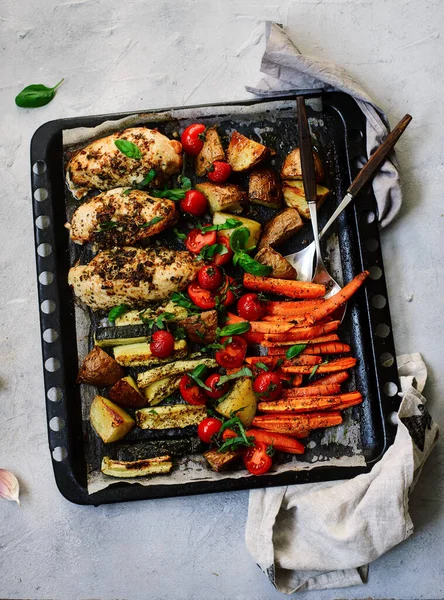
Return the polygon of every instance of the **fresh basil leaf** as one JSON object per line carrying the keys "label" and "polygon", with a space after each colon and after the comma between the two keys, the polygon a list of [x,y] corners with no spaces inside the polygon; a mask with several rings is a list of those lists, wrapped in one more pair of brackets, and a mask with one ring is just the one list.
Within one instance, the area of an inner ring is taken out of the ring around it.
{"label": "fresh basil leaf", "polygon": [[250,377],[252,376],[252,371],[248,367],[244,367],[238,371],[237,372],[230,375],[222,375],[219,380],[217,384],[217,386],[221,386],[225,383],[234,379],[247,376]]}
{"label": "fresh basil leaf", "polygon": [[238,262],[244,271],[251,274],[259,276],[265,276],[269,275],[272,271],[272,267],[267,265],[263,265],[249,256],[249,255],[243,252],[239,253],[239,257]]}
{"label": "fresh basil leaf", "polygon": [[182,189],[176,188],[174,189],[157,190],[155,189],[150,192],[151,196],[158,198],[165,198],[169,199],[173,201],[178,201],[185,198],[186,191]]}
{"label": "fresh basil leaf", "polygon": [[58,88],[64,80],[63,79],[52,88],[48,88],[47,86],[40,84],[34,84],[27,86],[16,96],[15,101],[16,105],[23,108],[35,108],[43,106],[49,103],[54,97]]}
{"label": "fresh basil leaf", "polygon": [[129,158],[140,160],[142,156],[141,152],[138,146],[131,142],[127,140],[123,139],[118,139],[114,141],[114,142],[119,151]]}
{"label": "fresh basil leaf", "polygon": [[140,311],[138,315],[143,324],[151,328],[154,326],[154,318],[150,317],[148,317],[144,314],[150,309],[144,309]]}
{"label": "fresh basil leaf", "polygon": [[171,301],[179,306],[186,308],[191,311],[197,312],[201,312],[199,308],[192,302],[188,296],[181,292],[174,292],[171,298]]}
{"label": "fresh basil leaf", "polygon": [[283,358],[279,358],[276,364],[275,369],[276,370],[278,370],[281,366],[283,364],[284,360]]}
{"label": "fresh basil leaf", "polygon": [[211,391],[213,390],[202,381],[202,376],[204,376],[208,368],[203,365],[198,365],[189,375],[197,385],[207,391]]}
{"label": "fresh basil leaf", "polygon": [[328,364],[329,361],[327,360],[323,362],[314,366],[308,378],[309,380],[313,378],[313,377],[316,373],[319,367],[322,365]]}
{"label": "fresh basil leaf", "polygon": [[111,230],[118,227],[118,223],[115,221],[106,221],[101,223],[100,222],[99,227],[100,231],[106,231]]}
{"label": "fresh basil leaf", "polygon": [[250,232],[248,228],[244,226],[237,228],[233,231],[230,237],[230,246],[233,252],[237,252],[246,248],[246,245],[250,236]]}
{"label": "fresh basil leaf", "polygon": [[112,308],[109,312],[107,317],[110,322],[114,323],[116,319],[124,314],[130,310],[130,307],[126,304],[121,304],[117,306]]}
{"label": "fresh basil leaf", "polygon": [[208,245],[203,247],[203,248],[197,256],[197,260],[203,260],[213,258],[216,254],[223,255],[227,253],[228,249],[222,244],[214,244]]}
{"label": "fresh basil leaf", "polygon": [[174,227],[173,231],[177,238],[183,240],[187,238],[187,235],[177,230],[179,229],[175,228]]}
{"label": "fresh basil leaf", "polygon": [[242,222],[236,219],[230,218],[228,218],[224,223],[216,225],[206,226],[201,229],[203,233],[211,231],[219,231],[233,229],[238,227],[242,225]]}
{"label": "fresh basil leaf", "polygon": [[235,335],[239,335],[248,331],[252,328],[249,322],[241,322],[227,325],[220,330],[219,335],[221,337],[223,337]]}
{"label": "fresh basil leaf", "polygon": [[304,351],[307,345],[305,344],[297,344],[292,346],[287,350],[285,355],[287,359],[290,359],[295,358]]}
{"label": "fresh basil leaf", "polygon": [[134,186],[138,189],[142,189],[147,186],[151,183],[151,181],[155,178],[157,173],[155,169],[151,168],[145,178],[139,183]]}
{"label": "fresh basil leaf", "polygon": [[174,319],[176,314],[168,312],[165,312],[161,314],[155,319],[155,325],[160,329],[164,329],[164,321],[168,321]]}
{"label": "fresh basil leaf", "polygon": [[145,223],[139,226],[141,228],[147,228],[163,220],[163,217],[157,216]]}
{"label": "fresh basil leaf", "polygon": [[259,362],[255,363],[255,366],[260,369],[266,372],[269,371],[268,367],[262,362]]}
{"label": "fresh basil leaf", "polygon": [[[248,447],[254,445],[254,437],[250,436],[244,439],[242,436],[236,436],[238,437],[228,439],[218,448],[218,452],[235,451],[241,446],[246,446]],[[245,439],[248,441],[245,443]]]}
{"label": "fresh basil leaf", "polygon": [[187,191],[191,190],[192,186],[191,180],[187,177],[185,176],[181,176],[178,178],[180,187],[182,190]]}
{"label": "fresh basil leaf", "polygon": [[174,336],[175,340],[181,340],[186,339],[186,330],[182,327],[179,326],[178,328],[177,326],[174,332]]}
{"label": "fresh basil leaf", "polygon": [[132,188],[129,188],[125,189],[122,193],[122,195],[126,195],[125,196],[129,195],[129,194],[132,190]]}

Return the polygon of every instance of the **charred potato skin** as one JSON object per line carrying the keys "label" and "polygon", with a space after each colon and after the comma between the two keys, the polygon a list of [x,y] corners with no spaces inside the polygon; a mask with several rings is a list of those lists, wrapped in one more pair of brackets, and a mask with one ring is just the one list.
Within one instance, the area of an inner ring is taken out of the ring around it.
{"label": "charred potato skin", "polygon": [[246,200],[246,194],[242,188],[235,184],[217,184],[210,182],[197,183],[195,188],[205,196],[208,202],[211,212],[214,213],[220,211],[227,211],[231,213],[237,213],[242,212],[243,206]]}
{"label": "charred potato skin", "polygon": [[255,260],[264,265],[272,267],[272,271],[269,276],[271,277],[290,280],[295,280],[297,277],[297,271],[282,255],[269,246],[261,249],[255,256]]}
{"label": "charred potato skin", "polygon": [[225,161],[225,153],[218,133],[215,127],[209,127],[205,133],[205,140],[202,148],[196,158],[195,167],[196,175],[203,178],[211,168],[214,161]]}
{"label": "charred potato skin", "polygon": [[131,408],[142,408],[148,403],[138,389],[136,384],[132,378],[128,376],[121,379],[115,383],[113,387],[109,390],[108,395],[112,401],[121,406]]}
{"label": "charred potato skin", "polygon": [[303,222],[298,211],[294,208],[287,208],[278,213],[278,214],[266,224],[258,248],[260,250],[268,246],[272,246],[277,245],[287,240],[299,231],[303,226]]}
{"label": "charred potato skin", "polygon": [[114,384],[125,375],[123,370],[114,359],[98,346],[95,346],[85,358],[79,370],[77,378],[77,383],[84,383],[99,386],[108,386]]}
{"label": "charred potato skin", "polygon": [[211,343],[215,341],[216,337],[216,332],[218,324],[217,317],[217,311],[213,310],[209,311],[205,311],[198,315],[192,315],[178,322],[178,326],[183,327],[189,340],[196,343]]}
{"label": "charred potato skin", "polygon": [[[300,154],[300,148],[296,148],[290,152],[285,159],[281,169],[281,178],[284,180],[293,180],[302,179],[302,174]],[[323,181],[324,177],[324,171],[321,160],[317,152],[313,150],[314,165],[316,181],[319,182]]]}
{"label": "charred potato skin", "polygon": [[233,131],[227,151],[227,159],[233,171],[238,172],[246,171],[254,167],[269,155],[269,151],[267,147],[250,139],[236,131]]}
{"label": "charred potato skin", "polygon": [[282,205],[282,197],[280,181],[277,175],[272,169],[266,168],[258,168],[251,172],[249,178],[249,187],[248,196],[250,202],[265,206],[270,208],[279,209]]}

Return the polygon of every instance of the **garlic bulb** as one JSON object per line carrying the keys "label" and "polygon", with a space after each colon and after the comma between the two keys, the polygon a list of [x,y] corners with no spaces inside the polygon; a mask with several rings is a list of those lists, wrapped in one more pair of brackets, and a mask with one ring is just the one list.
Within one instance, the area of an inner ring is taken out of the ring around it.
{"label": "garlic bulb", "polygon": [[0,497],[8,500],[15,501],[20,505],[19,496],[19,483],[17,479],[14,474],[7,470],[0,468]]}

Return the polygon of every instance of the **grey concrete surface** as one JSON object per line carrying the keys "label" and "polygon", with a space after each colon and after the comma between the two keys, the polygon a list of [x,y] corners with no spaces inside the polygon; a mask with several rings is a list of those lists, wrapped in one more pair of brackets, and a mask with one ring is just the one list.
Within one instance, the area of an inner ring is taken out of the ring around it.
{"label": "grey concrete surface", "polygon": [[[0,597],[73,600],[83,598],[257,600],[280,598],[248,555],[243,540],[248,496],[245,492],[86,508],[69,504],[56,490],[47,441],[42,379],[28,159],[30,138],[40,123],[62,117],[247,98],[243,85],[256,83],[263,44],[263,21],[269,19],[287,25],[302,51],[330,59],[345,66],[386,110],[393,125],[406,111],[415,117],[399,147],[405,199],[401,217],[381,234],[397,352],[421,351],[430,370],[426,393],[433,416],[443,425],[444,414],[439,381],[442,370],[443,226],[442,182],[444,175],[442,141],[443,105],[443,44],[444,8],[441,0],[321,0],[217,1],[59,0],[0,1],[0,170],[1,174],[0,265],[1,289],[0,404],[0,466],[15,471],[22,485],[22,508],[0,501]],[[409,503],[416,530],[411,538],[372,564],[367,586],[299,595],[303,598],[444,598],[444,513],[443,443],[434,450]],[[62,76],[66,79],[55,100],[45,108],[26,111],[14,106],[14,95],[29,83],[55,84]]]}

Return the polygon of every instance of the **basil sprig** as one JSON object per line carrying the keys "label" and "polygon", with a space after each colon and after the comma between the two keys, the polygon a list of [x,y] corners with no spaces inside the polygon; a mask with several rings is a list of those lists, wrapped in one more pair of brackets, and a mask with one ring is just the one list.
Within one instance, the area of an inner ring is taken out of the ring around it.
{"label": "basil sprig", "polygon": [[100,223],[99,226],[100,231],[108,231],[118,227],[118,223],[115,221],[107,221]]}
{"label": "basil sprig", "polygon": [[247,436],[245,429],[239,417],[234,416],[225,422],[224,422],[218,434],[219,436],[228,428],[234,430],[237,435],[236,437],[227,439],[219,448],[218,451],[222,452],[230,450],[233,451],[237,450],[240,446],[245,447],[249,447],[254,445],[254,436]]}
{"label": "basil sprig", "polygon": [[321,363],[314,366],[308,378],[310,381],[316,373],[318,369],[320,366],[328,364],[328,362],[330,361],[326,360],[325,361]]}
{"label": "basil sprig", "polygon": [[232,218],[228,218],[224,223],[215,225],[215,224],[203,227],[202,232],[204,233],[212,231],[219,231],[233,229],[241,226],[242,222],[236,219]]}
{"label": "basil sprig", "polygon": [[202,381],[202,378],[205,374],[207,369],[208,368],[203,365],[198,365],[192,372],[188,373],[188,374],[198,386],[210,392],[213,390]]}
{"label": "basil sprig", "polygon": [[249,322],[242,322],[238,323],[227,325],[221,329],[218,333],[219,337],[223,337],[242,334],[250,330],[251,326]]}
{"label": "basil sprig", "polygon": [[246,272],[254,275],[263,276],[269,275],[272,271],[272,267],[263,265],[249,256],[248,252],[254,251],[255,246],[248,248],[246,247],[250,234],[250,230],[246,227],[239,227],[234,230],[230,237],[230,246],[234,253],[233,260],[233,266],[239,265]]}
{"label": "basil sprig", "polygon": [[137,189],[142,189],[149,185],[153,180],[156,176],[156,174],[157,174],[155,169],[151,168],[145,178],[139,183],[134,186]]}
{"label": "basil sprig", "polygon": [[187,191],[191,190],[192,185],[190,179],[186,177],[181,177],[179,183],[180,187],[178,188],[158,190],[156,189],[151,191],[151,196],[158,198],[166,198],[174,201],[178,201],[184,198]]}
{"label": "basil sprig", "polygon": [[247,367],[243,367],[243,368],[236,372],[231,374],[232,375],[221,375],[216,385],[216,387],[220,387],[225,383],[234,379],[236,379],[242,377],[252,377],[252,373],[251,369]]}
{"label": "basil sprig", "polygon": [[163,220],[163,217],[157,216],[145,223],[139,226],[141,228],[147,228]]}
{"label": "basil sprig", "polygon": [[41,84],[34,84],[27,86],[16,96],[15,101],[16,105],[23,108],[34,108],[43,106],[49,103],[54,97],[58,88],[64,80],[64,78],[52,88],[46,86]]}
{"label": "basil sprig", "polygon": [[119,150],[122,153],[129,158],[137,160],[141,160],[142,156],[141,152],[138,146],[130,141],[123,139],[118,139],[114,141],[115,145]]}
{"label": "basil sprig", "polygon": [[218,243],[216,244],[208,245],[203,247],[202,249],[196,257],[197,260],[205,260],[213,258],[216,254],[223,255],[229,252],[225,245]]}
{"label": "basil sprig", "polygon": [[181,292],[174,292],[171,298],[172,302],[177,305],[187,309],[190,313],[200,313],[201,311],[191,300],[188,296]]}
{"label": "basil sprig", "polygon": [[109,312],[107,317],[109,322],[114,323],[116,319],[124,314],[130,310],[130,307],[126,304],[121,304],[117,306],[112,308]]}
{"label": "basil sprig", "polygon": [[288,348],[285,355],[287,359],[290,359],[295,358],[304,351],[307,345],[305,344],[297,344]]}

